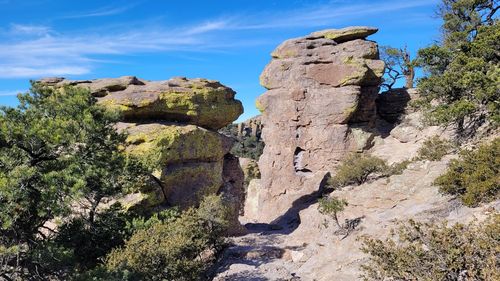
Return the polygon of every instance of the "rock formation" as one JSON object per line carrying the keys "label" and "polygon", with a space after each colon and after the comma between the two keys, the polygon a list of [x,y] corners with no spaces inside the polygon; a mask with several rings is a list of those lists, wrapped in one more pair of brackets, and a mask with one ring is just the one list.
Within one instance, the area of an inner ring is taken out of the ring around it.
{"label": "rock formation", "polygon": [[128,76],[114,79],[100,79],[89,81],[73,81],[60,78],[48,78],[40,80],[43,85],[59,88],[69,85],[87,88],[98,99],[98,103],[122,113],[123,121],[117,124],[117,129],[128,132],[128,141],[127,153],[139,158],[153,166],[155,181],[142,189],[140,194],[129,196],[128,205],[150,208],[160,204],[176,205],[183,208],[195,205],[202,196],[208,194],[222,193],[233,211],[232,232],[236,234],[240,230],[237,218],[242,206],[244,196],[243,181],[243,173],[239,165],[238,159],[229,154],[233,140],[220,134],[216,130],[225,126],[236,120],[243,111],[241,102],[235,99],[235,92],[216,81],[201,79],[174,78],[166,81],[148,81]]}
{"label": "rock formation", "polygon": [[377,112],[380,117],[385,120],[391,123],[399,121],[402,116],[405,112],[409,101],[416,98],[417,94],[416,89],[396,88],[381,93],[378,97],[376,101],[377,107]]}
{"label": "rock formation", "polygon": [[261,137],[262,128],[261,115],[258,115],[240,123],[238,123],[237,132],[239,138],[248,137],[254,137],[258,139],[262,138]]}
{"label": "rock formation", "polygon": [[257,99],[257,106],[262,113],[263,132],[262,136],[266,145],[259,164],[262,175],[259,188],[252,188],[256,193],[248,193],[249,200],[256,204],[253,209],[258,213],[248,213],[246,218],[250,221],[271,222],[288,211],[295,203],[320,190],[326,178],[344,156],[353,151],[361,151],[368,148],[373,137],[370,132],[376,112],[375,102],[384,68],[384,64],[379,58],[377,43],[364,39],[378,30],[367,27],[352,27],[347,29],[318,31],[304,37],[285,41],[272,52],[272,59],[261,75],[261,84],[269,90]]}

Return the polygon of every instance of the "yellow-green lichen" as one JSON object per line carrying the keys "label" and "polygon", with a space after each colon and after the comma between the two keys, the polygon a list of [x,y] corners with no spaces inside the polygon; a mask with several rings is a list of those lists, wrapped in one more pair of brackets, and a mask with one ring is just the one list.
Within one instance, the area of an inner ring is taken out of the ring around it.
{"label": "yellow-green lichen", "polygon": [[346,107],[348,108],[344,109],[343,114],[346,118],[347,119],[353,115],[356,111],[357,109],[357,105],[352,105],[354,106]]}
{"label": "yellow-green lichen", "polygon": [[273,58],[280,59],[292,58],[297,56],[298,54],[296,50],[292,50],[288,49],[289,50],[281,51],[283,50],[278,50],[271,53],[271,55]]}
{"label": "yellow-green lichen", "polygon": [[340,81],[339,84],[340,86],[355,85],[360,85],[364,79],[368,71],[368,68],[365,61],[363,59],[349,58],[351,59],[348,58],[344,60],[344,64],[351,66],[352,72]]}
{"label": "yellow-green lichen", "polygon": [[175,125],[152,124],[150,125],[145,125],[143,131],[133,132],[127,137],[127,142],[131,144],[127,150],[130,154],[143,159],[154,167],[160,168],[167,164],[194,160],[201,161],[214,161],[222,159],[224,155],[222,140],[218,134],[192,125],[179,126]]}
{"label": "yellow-green lichen", "polygon": [[169,169],[170,168],[165,169],[161,179],[164,186],[167,199],[171,204],[183,207],[195,204],[202,198],[207,195],[215,195],[223,183],[222,176],[222,161],[217,162],[199,163],[188,164]]}
{"label": "yellow-green lichen", "polygon": [[228,89],[223,87],[215,88],[204,87],[201,85],[191,85],[192,87],[181,91],[177,90],[167,91],[159,93],[157,97],[140,100],[134,102],[124,99],[117,99],[109,96],[101,100],[100,103],[108,108],[115,109],[122,113],[125,119],[162,119],[172,121],[178,121],[191,123],[212,129],[218,129],[236,120],[243,112],[243,108],[241,102],[233,99],[232,94]]}
{"label": "yellow-green lichen", "polygon": [[265,109],[263,105],[262,105],[258,99],[257,99],[255,103],[256,108],[258,109],[260,113],[264,113]]}

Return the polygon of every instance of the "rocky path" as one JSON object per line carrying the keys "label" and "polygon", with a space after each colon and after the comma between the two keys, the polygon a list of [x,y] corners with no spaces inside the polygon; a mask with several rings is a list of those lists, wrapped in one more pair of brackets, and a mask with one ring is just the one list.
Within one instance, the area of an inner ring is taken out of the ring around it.
{"label": "rocky path", "polygon": [[290,253],[294,250],[285,246],[286,234],[290,230],[285,227],[277,225],[257,224],[247,224],[249,234],[239,237],[232,238],[231,245],[224,253],[217,275],[213,280],[219,281],[242,280],[258,281],[263,280],[301,280],[294,272],[295,266],[291,260]]}
{"label": "rocky path", "polygon": [[325,217],[318,212],[315,200],[309,201],[285,218],[275,225],[263,224],[247,224],[249,233],[243,236],[232,238],[231,245],[224,253],[218,268],[216,276],[213,280],[219,281],[228,280],[262,280],[345,281],[360,280],[360,266],[366,262],[366,257],[360,249],[361,243],[360,238],[367,236],[382,238],[387,236],[391,229],[397,226],[397,222],[412,219],[431,222],[446,221],[452,224],[458,222],[465,223],[475,220],[484,220],[493,210],[500,211],[500,200],[475,208],[469,208],[462,205],[457,199],[439,194],[437,187],[432,185],[433,180],[445,170],[448,162],[452,157],[446,157],[438,162],[421,161],[411,164],[402,174],[380,179],[358,186],[348,186],[331,194],[337,197],[346,199],[349,204],[340,216],[341,222],[345,219],[362,218],[359,225],[349,236],[338,235],[333,222],[329,221],[329,226],[325,225]]}

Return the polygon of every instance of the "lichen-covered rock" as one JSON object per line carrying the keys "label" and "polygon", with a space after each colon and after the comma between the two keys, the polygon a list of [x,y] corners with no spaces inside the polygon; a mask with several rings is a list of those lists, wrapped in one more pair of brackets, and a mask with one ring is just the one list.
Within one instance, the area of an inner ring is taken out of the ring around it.
{"label": "lichen-covered rock", "polygon": [[219,129],[229,124],[238,118],[244,112],[241,102],[235,99],[235,92],[231,89],[216,81],[201,79],[174,78],[164,81],[150,81],[142,80],[132,76],[124,76],[126,77],[91,80],[77,81],[66,80],[61,78],[48,78],[38,81],[50,86],[59,87],[66,85],[75,85],[89,89],[94,96],[98,97],[98,102],[112,109],[120,111],[127,122],[159,120],[188,123],[211,129]]}
{"label": "lichen-covered rock", "polygon": [[306,37],[287,40],[272,52],[272,60],[266,67],[260,77],[262,85],[269,90],[257,99],[257,103],[262,115],[262,136],[266,146],[258,164],[261,172],[260,191],[250,190],[253,194],[251,200],[254,211],[259,210],[253,217],[246,217],[250,221],[271,222],[287,212],[296,201],[320,190],[329,172],[334,173],[336,165],[348,152],[368,150],[373,140],[372,129],[376,115],[376,100],[385,64],[380,60],[377,43],[363,39],[376,32],[376,28],[360,27],[354,27],[345,29],[316,32]]}
{"label": "lichen-covered rock", "polygon": [[221,160],[227,152],[227,147],[223,146],[225,137],[215,132],[193,125],[186,125],[180,124],[163,122],[165,123],[149,123],[145,124],[137,123],[118,123],[117,128],[121,130],[125,130],[128,134],[127,142],[129,143],[128,149],[130,153],[144,158],[147,157],[149,161],[161,166],[174,163],[191,162],[213,162]]}
{"label": "lichen-covered rock", "polygon": [[333,40],[338,43],[342,43],[348,41],[356,39],[364,39],[370,35],[375,34],[378,30],[377,28],[364,26],[355,26],[351,27],[348,27],[340,29],[330,29],[314,32],[309,35],[308,38],[313,39],[324,38]]}
{"label": "lichen-covered rock", "polygon": [[228,146],[224,145],[225,137],[215,132],[193,125],[182,125],[171,123],[152,123],[148,124],[120,123],[116,127],[121,130],[125,130],[128,134],[127,142],[130,143],[126,150],[129,154],[137,157],[158,171],[154,172],[161,181],[161,186],[164,191],[168,204],[186,207],[195,204],[204,195],[217,193],[219,189],[223,184],[223,165],[224,157],[228,151]]}
{"label": "lichen-covered rock", "polygon": [[66,86],[74,86],[86,88],[97,98],[99,104],[122,113],[122,122],[117,123],[115,128],[128,134],[125,152],[139,159],[151,170],[152,176],[150,180],[139,187],[137,192],[127,195],[120,200],[128,210],[150,213],[161,206],[167,205],[185,208],[197,205],[204,195],[221,194],[231,213],[231,217],[229,234],[240,234],[244,232],[238,221],[238,217],[242,211],[244,198],[244,175],[236,157],[229,154],[234,141],[214,131],[235,121],[243,111],[241,102],[234,98],[236,92],[216,81],[204,79],[173,78],[165,81],[146,81],[130,75],[125,77],[74,81],[61,78],[45,78],[36,82],[43,86],[62,89]]}
{"label": "lichen-covered rock", "polygon": [[240,235],[246,233],[246,229],[239,222],[238,218],[243,212],[245,196],[244,181],[244,173],[240,165],[238,158],[230,154],[226,154],[224,158],[223,167],[223,181],[224,183],[222,187],[218,192],[222,194],[223,199],[232,215],[230,220],[228,229],[229,235]]}

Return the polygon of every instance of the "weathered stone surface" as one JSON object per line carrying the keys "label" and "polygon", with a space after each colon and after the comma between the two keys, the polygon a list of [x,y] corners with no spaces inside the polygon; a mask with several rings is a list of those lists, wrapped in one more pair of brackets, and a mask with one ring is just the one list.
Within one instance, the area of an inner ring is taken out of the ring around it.
{"label": "weathered stone surface", "polygon": [[150,81],[142,80],[132,76],[126,76],[118,78],[100,79],[88,81],[74,81],[57,78],[43,79],[39,81],[51,86],[60,87],[67,85],[75,85],[89,89],[93,95],[99,98],[99,103],[113,109],[120,111],[127,122],[159,120],[188,123],[211,129],[219,129],[229,124],[235,120],[243,113],[242,103],[234,98],[236,92],[216,81],[201,79],[174,78],[164,81]]}
{"label": "weathered stone surface", "polygon": [[240,123],[238,123],[237,132],[238,137],[242,138],[243,137],[249,137],[247,136],[254,137],[260,140],[262,128],[261,116],[257,114],[257,116],[251,118]]}
{"label": "weathered stone surface", "polygon": [[222,195],[232,215],[231,216],[232,219],[229,223],[229,235],[240,235],[246,233],[246,229],[239,222],[238,218],[243,212],[245,196],[244,181],[244,173],[237,157],[227,153],[224,158],[223,167],[223,186],[219,191]]}
{"label": "weathered stone surface", "polygon": [[377,105],[377,112],[379,116],[389,122],[393,123],[399,121],[401,117],[405,112],[408,102],[412,99],[406,88],[398,88],[383,92],[378,96],[376,101]]}
{"label": "weathered stone surface", "polygon": [[338,43],[342,43],[348,41],[356,39],[364,39],[370,35],[375,34],[378,30],[377,28],[364,26],[355,26],[351,27],[348,27],[340,29],[330,29],[314,32],[310,34],[307,38],[312,39],[324,38],[333,40]]}
{"label": "weathered stone surface", "polygon": [[251,199],[252,204],[257,206],[249,209],[258,210],[257,214],[250,212],[245,219],[249,221],[270,222],[287,212],[297,200],[314,193],[321,189],[325,178],[345,155],[353,151],[362,151],[370,147],[373,140],[371,129],[374,125],[378,88],[385,64],[378,57],[378,48],[375,42],[362,39],[374,33],[377,29],[353,27],[336,31],[325,31],[301,38],[287,40],[272,53],[273,58],[261,75],[261,84],[270,90],[258,98],[257,105],[262,114],[263,131],[262,136],[266,146],[259,162],[261,173],[260,188]]}
{"label": "weathered stone surface", "polygon": [[245,181],[244,181],[247,186],[248,184],[251,180],[260,178],[261,175],[260,172],[257,161],[249,158],[239,158],[239,163],[242,170],[244,174]]}
{"label": "weathered stone surface", "polygon": [[[284,223],[282,229],[274,230],[269,226],[263,228],[261,224],[254,224],[251,232],[245,236],[233,238],[222,259],[215,280],[312,280],[325,281],[336,280],[343,281],[360,280],[361,268],[367,261],[367,255],[361,251],[362,237],[367,236],[383,240],[390,234],[390,230],[396,228],[399,222],[411,219],[418,221],[453,224],[474,221],[481,223],[488,215],[500,211],[500,204],[499,200],[474,208],[465,207],[456,199],[440,194],[438,189],[432,182],[447,169],[448,162],[457,155],[446,157],[437,162],[419,161],[410,164],[403,174],[379,179],[357,186],[348,186],[329,195],[344,199],[350,204],[337,216],[342,224],[348,219],[360,218],[361,223],[346,237],[334,234],[338,229],[332,218],[318,212],[318,202],[312,200],[302,205],[298,211],[300,224],[292,229]],[[247,255],[272,247],[274,252],[282,251],[283,255],[270,258],[262,255]],[[419,147],[422,143],[401,143],[402,149],[394,152],[404,157],[405,149],[414,151],[414,146]],[[252,268],[233,266],[251,264]],[[247,203],[246,208],[259,208]],[[392,153],[387,153],[386,159],[392,158]]]}
{"label": "weathered stone surface", "polygon": [[158,170],[154,174],[160,179],[162,188],[169,204],[185,207],[195,204],[204,195],[217,193],[223,184],[223,167],[224,157],[228,151],[223,145],[225,137],[215,132],[192,125],[182,125],[171,123],[152,123],[148,124],[120,123],[116,126],[121,130],[125,130],[129,135],[127,139],[128,144],[127,151],[130,155],[136,156]]}

